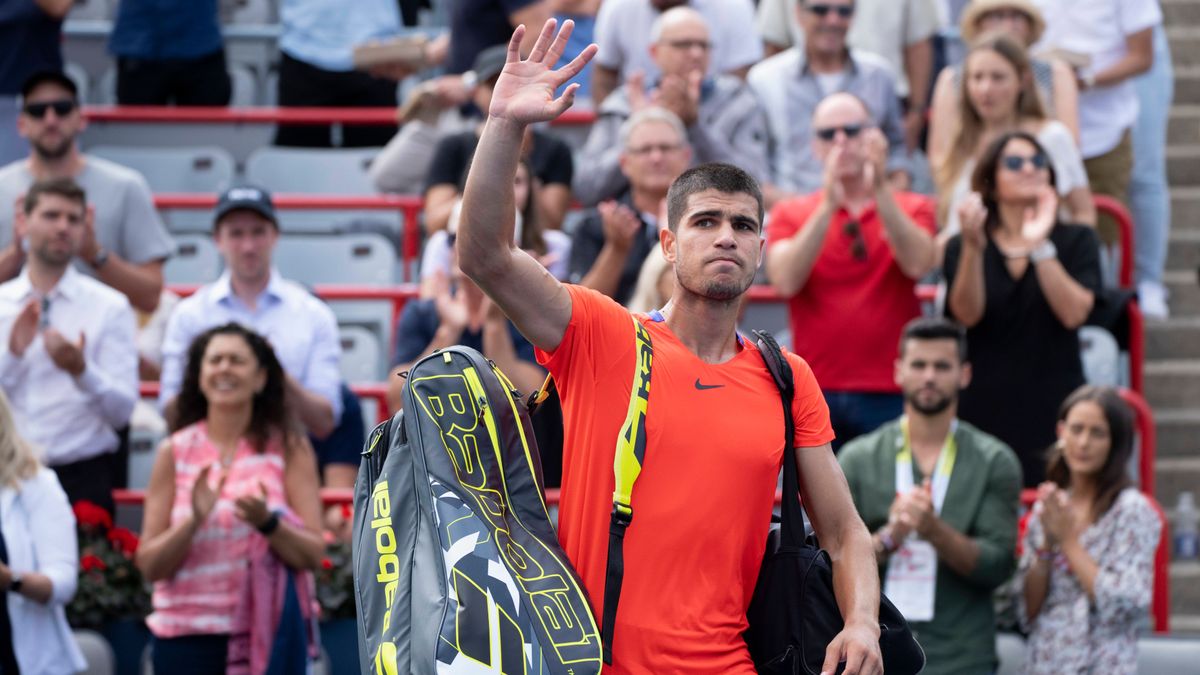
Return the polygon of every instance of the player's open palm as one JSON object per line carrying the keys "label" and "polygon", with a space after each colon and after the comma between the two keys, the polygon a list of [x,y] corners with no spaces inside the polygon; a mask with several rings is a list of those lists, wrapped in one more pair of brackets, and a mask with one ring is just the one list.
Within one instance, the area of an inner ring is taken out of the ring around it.
{"label": "player's open palm", "polygon": [[553,68],[562,55],[574,26],[573,21],[567,20],[556,34],[556,20],[548,19],[527,59],[521,59],[519,49],[526,27],[522,25],[517,27],[508,45],[507,62],[495,86],[489,112],[491,116],[522,124],[553,120],[572,105],[579,84],[575,83],[566,88],[560,97],[554,93],[572,77],[579,73],[596,52],[596,45],[590,45],[569,63],[558,69]]}

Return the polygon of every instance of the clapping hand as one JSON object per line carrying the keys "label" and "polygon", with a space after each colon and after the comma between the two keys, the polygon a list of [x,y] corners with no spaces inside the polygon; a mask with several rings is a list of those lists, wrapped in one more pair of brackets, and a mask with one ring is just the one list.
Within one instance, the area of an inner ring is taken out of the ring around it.
{"label": "clapping hand", "polygon": [[564,22],[561,30],[555,35],[556,19],[549,19],[545,23],[528,59],[521,59],[519,47],[526,30],[524,25],[517,26],[509,43],[506,64],[495,86],[489,112],[491,117],[523,125],[552,120],[571,107],[580,84],[576,83],[569,85],[561,96],[555,96],[556,90],[581,71],[596,53],[596,45],[590,44],[571,62],[555,71],[554,66],[562,55],[575,23],[570,20]]}
{"label": "clapping hand", "polygon": [[844,205],[845,197],[845,190],[838,172],[838,168],[843,150],[842,146],[836,145],[830,149],[825,161],[823,180],[823,195],[825,203],[832,209],[836,209]]}
{"label": "clapping hand", "polygon": [[876,189],[883,187],[887,184],[886,180],[887,174],[886,170],[889,150],[887,139],[878,128],[872,127],[864,131],[864,142],[867,160],[864,164],[864,183]]}
{"label": "clapping hand", "polygon": [[41,311],[40,302],[35,298],[28,301],[16,317],[11,328],[9,343],[9,350],[14,356],[22,357],[37,335],[41,319]]}
{"label": "clapping hand", "polygon": [[235,501],[235,515],[241,520],[257,528],[265,524],[272,517],[267,505],[268,492],[265,485],[260,481],[258,481],[258,494],[252,493],[240,496]]}
{"label": "clapping hand", "polygon": [[435,308],[439,319],[440,325],[460,332],[465,329],[470,322],[470,311],[467,305],[465,295],[461,290],[452,290],[449,277],[445,272],[438,271],[433,274],[432,285]]}
{"label": "clapping hand", "polygon": [[223,472],[215,489],[209,485],[209,474],[213,465],[207,465],[199,471],[193,484],[191,499],[194,519],[198,525],[204,522],[214,509],[224,486],[227,474]]}
{"label": "clapping hand", "polygon": [[1058,196],[1052,186],[1046,185],[1041,188],[1038,195],[1036,206],[1027,208],[1025,212],[1022,227],[1022,235],[1030,250],[1036,247],[1047,239],[1056,222],[1058,203]]}
{"label": "clapping hand", "polygon": [[602,228],[605,239],[605,243],[621,251],[627,251],[631,248],[635,238],[641,227],[641,222],[637,215],[627,205],[608,200],[597,205],[597,210],[601,218]]}
{"label": "clapping hand", "polygon": [[1074,513],[1069,506],[1067,496],[1065,492],[1052,483],[1043,483],[1038,490],[1040,509],[1040,520],[1049,545],[1057,545],[1077,534],[1078,523]]}
{"label": "clapping hand", "polygon": [[983,204],[981,196],[976,192],[971,192],[958,206],[958,210],[963,244],[981,250],[986,246],[987,240],[985,229],[985,224],[987,217],[987,211]]}
{"label": "clapping hand", "polygon": [[44,345],[48,354],[57,367],[76,377],[82,375],[86,368],[86,363],[84,352],[86,341],[85,334],[81,332],[76,342],[69,341],[57,330],[53,328],[47,328],[43,334]]}
{"label": "clapping hand", "polygon": [[653,96],[653,102],[675,113],[686,126],[690,126],[697,121],[699,114],[701,88],[703,73],[699,71],[692,71],[685,76],[675,75],[664,75],[658,87]]}

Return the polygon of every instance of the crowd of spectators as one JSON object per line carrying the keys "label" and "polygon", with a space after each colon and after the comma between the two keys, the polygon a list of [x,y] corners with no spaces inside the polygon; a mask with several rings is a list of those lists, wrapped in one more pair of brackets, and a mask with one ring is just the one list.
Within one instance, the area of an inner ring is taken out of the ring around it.
{"label": "crowd of spectators", "polygon": [[[439,347],[465,343],[496,362],[523,392],[537,389],[545,377],[532,346],[459,268],[454,243],[463,187],[515,25],[539,26],[551,15],[577,22],[567,59],[592,40],[600,47],[582,82],[596,118],[577,152],[551,128],[527,132],[516,182],[517,242],[557,278],[594,289],[641,313],[662,308],[676,279],[659,246],[669,185],[689,167],[713,161],[737,165],[761,181],[768,209],[762,277],[788,306],[787,344],[810,364],[830,408],[839,457],[861,516],[874,534],[885,589],[912,620],[934,673],[995,672],[993,591],[1012,579],[1022,625],[1030,634],[1029,673],[1102,665],[1106,672],[1130,672],[1133,628],[1144,611],[1157,521],[1124,472],[1132,441],[1128,411],[1110,390],[1086,388],[1079,331],[1112,299],[1113,229],[1095,209],[1093,193],[1126,202],[1135,216],[1137,289],[1148,317],[1169,315],[1162,277],[1170,218],[1163,152],[1172,73],[1156,0],[438,0],[449,30],[420,44],[419,59],[357,66],[355,48],[413,36],[416,15],[429,2],[280,0],[279,105],[396,107],[398,127],[281,125],[274,140],[280,146],[381,146],[369,174],[379,191],[424,196],[420,295],[397,319],[387,405],[401,408],[402,371]],[[55,568],[60,549],[24,570],[39,537],[10,525],[10,492],[40,503],[87,500],[113,510],[111,488],[123,485],[138,374],[160,381],[159,407],[170,430],[150,478],[139,566],[156,583],[153,627],[167,659],[259,659],[250,625],[230,604],[250,575],[283,574],[259,561],[270,547],[289,570],[312,568],[319,529],[347,533],[343,509],[320,510],[313,487],[352,487],[362,438],[362,413],[339,372],[341,349],[334,313],[301,285],[280,276],[272,255],[283,232],[268,191],[238,184],[219,196],[211,231],[226,270],[178,303],[164,290],[163,267],[175,247],[140,173],[81,151],[86,125],[76,84],[63,74],[58,35],[70,2],[20,0],[0,6],[0,119],[0,425],[11,411],[20,436],[0,427],[0,518],[0,577],[11,597],[0,623],[19,635],[21,616],[53,624],[72,581]],[[110,40],[121,103],[227,105],[231,91],[216,2],[121,1]],[[1018,559],[1017,521],[1021,486],[1039,488]],[[220,581],[224,606],[195,604],[207,574]],[[923,307],[914,290],[920,281],[941,282],[941,297]],[[0,669],[37,658],[19,644],[15,655],[0,650]],[[304,577],[287,575],[287,594],[303,593]],[[232,637],[217,644],[194,637],[214,633]],[[223,565],[242,570],[226,577],[211,571]]]}

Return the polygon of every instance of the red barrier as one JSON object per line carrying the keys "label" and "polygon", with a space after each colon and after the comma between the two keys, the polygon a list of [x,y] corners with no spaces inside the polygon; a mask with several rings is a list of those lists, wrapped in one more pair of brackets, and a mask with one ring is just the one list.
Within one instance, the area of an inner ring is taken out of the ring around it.
{"label": "red barrier", "polygon": [[1109,196],[1095,193],[1093,197],[1098,214],[1106,214],[1113,218],[1118,226],[1118,240],[1121,256],[1118,278],[1119,285],[1123,288],[1131,288],[1133,284],[1134,259],[1135,255],[1134,240],[1134,224],[1131,215],[1123,204],[1118,200]]}
{"label": "red barrier", "polygon": [[[112,123],[146,123],[283,124],[309,125],[338,123],[348,125],[371,126],[387,126],[397,124],[397,108],[389,107],[222,107],[170,106],[128,106],[94,105],[84,107],[83,112],[88,121]],[[565,126],[586,126],[595,121],[594,111],[572,108],[550,123]]]}

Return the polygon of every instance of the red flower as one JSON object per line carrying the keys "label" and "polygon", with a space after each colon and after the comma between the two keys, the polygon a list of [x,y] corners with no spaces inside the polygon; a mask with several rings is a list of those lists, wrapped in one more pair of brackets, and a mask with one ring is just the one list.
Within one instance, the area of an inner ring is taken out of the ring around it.
{"label": "red flower", "polygon": [[136,553],[139,543],[138,537],[132,532],[124,528],[116,527],[109,531],[108,538],[114,548],[127,556],[131,556]]}
{"label": "red flower", "polygon": [[333,564],[330,558],[323,558],[321,563],[323,570],[329,570],[333,569]]}
{"label": "red flower", "polygon": [[97,556],[88,554],[83,557],[80,562],[81,567],[84,571],[89,572],[95,570],[105,570],[107,567],[103,561]]}
{"label": "red flower", "polygon": [[94,503],[86,501],[79,501],[74,504],[73,509],[76,520],[81,526],[88,527],[102,527],[107,530],[112,527],[112,518],[108,512]]}
{"label": "red flower", "polygon": [[341,509],[342,517],[346,520],[351,520],[353,517],[353,506],[349,503],[344,503],[341,505]]}

